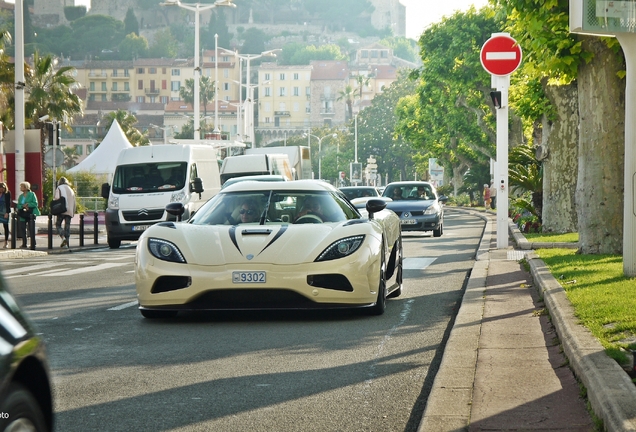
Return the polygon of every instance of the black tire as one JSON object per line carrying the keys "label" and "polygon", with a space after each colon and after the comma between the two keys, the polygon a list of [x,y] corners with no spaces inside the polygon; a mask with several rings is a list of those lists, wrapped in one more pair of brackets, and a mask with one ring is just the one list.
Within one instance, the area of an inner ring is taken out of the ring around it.
{"label": "black tire", "polygon": [[443,223],[440,223],[439,228],[435,230],[433,230],[433,237],[441,237],[443,233]]}
{"label": "black tire", "polygon": [[109,236],[108,238],[108,244],[110,249],[116,249],[120,248],[121,244],[121,240],[119,239],[111,239]]}
{"label": "black tire", "polygon": [[173,311],[167,310],[169,311],[159,310],[152,310],[140,309],[140,312],[144,318],[151,319],[171,318],[175,317],[178,313],[178,311]]}
{"label": "black tire", "polygon": [[385,261],[384,250],[383,248],[382,258],[380,268],[380,279],[377,299],[375,304],[369,310],[369,314],[376,316],[382,315],[385,311],[386,307],[386,277],[385,268],[386,266]]}
{"label": "black tire", "polygon": [[11,431],[18,431],[27,430],[41,432],[45,432],[49,430],[41,408],[32,393],[20,383],[11,383],[7,392],[7,396],[2,403],[0,411],[4,414],[0,418],[0,431],[4,432]]}
{"label": "black tire", "polygon": [[390,293],[386,298],[396,298],[403,294],[403,253],[402,240],[401,235],[398,240],[399,244],[399,259],[396,263],[396,283],[398,284],[398,288]]}

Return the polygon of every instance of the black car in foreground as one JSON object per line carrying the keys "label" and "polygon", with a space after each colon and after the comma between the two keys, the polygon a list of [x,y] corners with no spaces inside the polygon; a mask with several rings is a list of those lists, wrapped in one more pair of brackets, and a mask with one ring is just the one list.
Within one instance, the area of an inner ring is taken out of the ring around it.
{"label": "black car in foreground", "polygon": [[33,326],[6,288],[4,279],[0,276],[0,432],[29,431],[45,432],[53,430],[53,406],[48,363],[42,338],[35,333]]}

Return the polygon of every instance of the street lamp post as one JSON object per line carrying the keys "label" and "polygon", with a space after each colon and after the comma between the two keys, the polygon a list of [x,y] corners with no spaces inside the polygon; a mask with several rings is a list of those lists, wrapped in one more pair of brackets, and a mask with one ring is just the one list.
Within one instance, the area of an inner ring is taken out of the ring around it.
{"label": "street lamp post", "polygon": [[199,89],[200,85],[201,69],[199,59],[199,16],[200,12],[221,6],[236,7],[231,0],[218,0],[212,4],[203,5],[199,3],[183,3],[179,0],[167,0],[160,4],[163,6],[177,6],[195,12],[195,28],[194,81],[193,110],[194,108],[194,141],[200,141],[200,98]]}
{"label": "street lamp post", "polygon": [[218,119],[218,92],[219,88],[218,81],[218,34],[215,34],[215,85],[214,83],[215,91],[215,121],[214,126],[215,124],[214,130],[215,138],[220,140],[220,131]]}
{"label": "street lamp post", "polygon": [[319,144],[319,152],[318,150],[319,155],[318,176],[319,179],[322,179],[321,170],[322,155],[321,144],[323,139],[327,137],[337,138],[337,134],[325,135],[327,136],[319,137],[309,133],[306,133],[309,142],[310,137],[313,137],[317,139]]}
{"label": "street lamp post", "polygon": [[245,117],[246,125],[244,133],[248,136],[252,143],[255,143],[254,128],[254,120],[253,99],[252,86],[250,86],[250,80],[251,68],[250,70],[251,60],[260,58],[266,56],[276,56],[276,51],[283,51],[280,49],[269,50],[258,54],[249,54],[241,55],[236,52],[221,48],[223,50],[234,55],[238,58],[247,62],[246,83],[246,104],[245,109],[246,113]]}

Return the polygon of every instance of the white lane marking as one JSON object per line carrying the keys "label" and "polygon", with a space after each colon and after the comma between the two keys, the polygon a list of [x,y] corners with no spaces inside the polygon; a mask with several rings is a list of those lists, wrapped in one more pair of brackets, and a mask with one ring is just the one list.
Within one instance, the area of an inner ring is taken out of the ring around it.
{"label": "white lane marking", "polygon": [[124,309],[138,305],[138,301],[136,300],[134,301],[120,305],[106,309],[109,310],[116,311]]}
{"label": "white lane marking", "polygon": [[421,270],[425,269],[433,263],[437,258],[405,258],[403,264],[403,269],[408,270]]}
{"label": "white lane marking", "polygon": [[69,270],[62,272],[51,274],[48,276],[64,276],[80,274],[82,273],[98,271],[115,267],[120,267],[126,264],[114,263],[104,263],[99,265],[80,268]]}
{"label": "white lane marking", "polygon": [[27,273],[33,270],[37,270],[57,266],[60,264],[53,262],[35,265],[34,265],[7,270],[3,270],[3,274],[7,276],[19,273]]}
{"label": "white lane marking", "polygon": [[486,55],[486,60],[515,60],[517,57],[517,53],[514,51],[510,52],[487,52]]}
{"label": "white lane marking", "polygon": [[59,268],[57,269],[44,271],[31,273],[16,275],[7,277],[6,279],[20,278],[23,277],[41,276],[50,275],[63,271],[71,270],[68,268]]}

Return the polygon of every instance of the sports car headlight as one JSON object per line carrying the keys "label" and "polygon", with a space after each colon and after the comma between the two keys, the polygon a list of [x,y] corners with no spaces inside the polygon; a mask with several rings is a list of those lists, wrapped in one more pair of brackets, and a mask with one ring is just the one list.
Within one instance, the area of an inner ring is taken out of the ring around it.
{"label": "sports car headlight", "polygon": [[355,252],[364,241],[364,235],[350,237],[341,239],[328,246],[318,257],[314,262],[326,261],[345,257]]}
{"label": "sports car headlight", "polygon": [[186,261],[182,254],[176,245],[170,242],[164,240],[153,238],[148,238],[148,248],[151,254],[155,257],[161,260],[180,263],[186,263]]}
{"label": "sports car headlight", "polygon": [[181,202],[185,201],[186,195],[187,194],[183,191],[177,191],[179,192],[174,192],[171,196],[170,202]]}
{"label": "sports car headlight", "polygon": [[427,215],[433,214],[436,214],[440,212],[440,207],[438,203],[434,203],[423,213]]}

